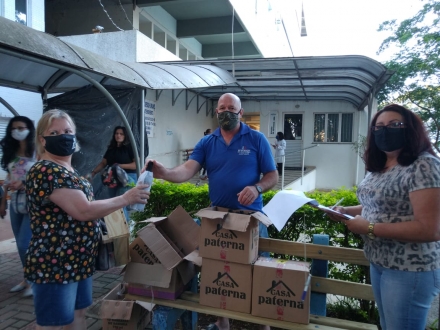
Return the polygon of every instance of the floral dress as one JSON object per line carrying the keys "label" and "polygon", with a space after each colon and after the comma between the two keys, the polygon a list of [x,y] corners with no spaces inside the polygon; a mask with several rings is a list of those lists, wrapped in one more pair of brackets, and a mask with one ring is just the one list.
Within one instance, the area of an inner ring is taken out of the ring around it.
{"label": "floral dress", "polygon": [[74,219],[58,206],[49,200],[49,197],[54,190],[64,188],[81,190],[91,202],[94,198],[91,184],[76,172],[71,172],[62,166],[50,161],[44,160],[38,162],[29,170],[26,181],[26,186],[32,234],[32,238],[26,255],[25,276],[29,281],[37,283],[54,283],[65,284],[80,281],[93,275],[95,271],[95,259],[97,252],[99,233],[99,229],[96,221],[79,221]]}

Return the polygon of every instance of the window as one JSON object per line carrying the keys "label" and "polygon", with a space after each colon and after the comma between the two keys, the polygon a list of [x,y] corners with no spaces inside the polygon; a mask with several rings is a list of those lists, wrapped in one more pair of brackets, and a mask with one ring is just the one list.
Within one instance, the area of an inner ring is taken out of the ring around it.
{"label": "window", "polygon": [[314,125],[314,142],[352,142],[353,128],[353,113],[332,113],[330,114],[315,114]]}
{"label": "window", "polygon": [[21,24],[26,25],[27,25],[27,0],[15,0],[15,21]]}
{"label": "window", "polygon": [[302,140],[302,114],[285,114],[284,117],[284,136],[285,140]]}

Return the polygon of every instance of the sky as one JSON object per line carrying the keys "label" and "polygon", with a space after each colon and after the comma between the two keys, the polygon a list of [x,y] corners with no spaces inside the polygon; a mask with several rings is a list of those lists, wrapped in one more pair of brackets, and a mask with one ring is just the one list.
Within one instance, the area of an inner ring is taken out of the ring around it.
{"label": "sky", "polygon": [[[378,32],[379,25],[385,21],[396,19],[398,22],[411,17],[421,9],[424,2],[420,0],[230,0],[236,9],[238,14],[250,31],[265,57],[292,56],[284,31],[288,34],[294,56],[359,55],[364,55],[382,62],[387,61],[396,49],[392,49],[380,55],[375,54],[382,42],[390,34],[386,32]],[[299,26],[301,22],[301,8],[303,4],[307,33],[307,37],[299,37]],[[285,25],[273,23],[276,21],[281,22],[280,17]]]}

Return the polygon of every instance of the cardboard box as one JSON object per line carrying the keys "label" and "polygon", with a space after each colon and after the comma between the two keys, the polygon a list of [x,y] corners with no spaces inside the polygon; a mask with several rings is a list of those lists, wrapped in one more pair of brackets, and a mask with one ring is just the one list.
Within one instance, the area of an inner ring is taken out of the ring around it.
{"label": "cardboard box", "polygon": [[125,215],[123,209],[119,209],[104,217],[104,221],[106,225],[107,231],[107,235],[103,235],[103,241],[106,243],[111,241],[115,238],[125,237],[129,237],[130,233],[129,234],[129,229]]}
{"label": "cardboard box", "polygon": [[[187,262],[181,264],[172,270],[168,270],[160,264],[150,265],[130,262],[127,266],[125,271],[124,282],[128,283],[127,287],[128,293],[136,295],[172,300],[176,299],[186,290],[186,286],[196,274],[194,264]],[[182,273],[178,271],[182,268]]]}
{"label": "cardboard box", "polygon": [[252,270],[252,265],[246,264],[241,264],[211,259],[204,258],[201,275],[200,288],[200,298],[199,303],[202,305],[245,313],[251,313]]}
{"label": "cardboard box", "polygon": [[101,307],[100,315],[102,319],[102,330],[143,330],[150,321],[151,315],[150,313],[154,306],[153,304],[139,301],[132,301],[120,300],[119,291],[122,290],[121,285],[117,285],[110,293],[105,296],[102,302]]}
{"label": "cardboard box", "polygon": [[186,259],[192,261],[192,252],[197,249],[199,241],[200,228],[189,214],[179,205],[168,217],[156,217],[145,220],[149,224],[137,232],[137,236],[141,238],[166,269],[170,270]]}
{"label": "cardboard box", "polygon": [[201,259],[196,251],[200,228],[185,210],[180,205],[168,217],[152,218],[145,220],[150,223],[137,233],[138,237],[130,244],[130,255],[132,262],[126,265],[124,281],[128,283],[128,292],[131,294],[175,300],[184,291],[187,285],[197,273],[194,263],[201,265]]}
{"label": "cardboard box", "polygon": [[278,259],[260,257],[254,265],[252,296],[252,315],[274,319],[298,323],[309,324],[310,312],[310,284],[309,286],[304,301],[302,301],[302,296],[309,273],[309,263]]}
{"label": "cardboard box", "polygon": [[221,260],[239,263],[251,264],[258,258],[259,224],[260,221],[267,226],[272,223],[263,213],[242,210],[236,211],[232,211],[222,208],[214,207],[200,210],[196,215],[201,217],[201,228],[199,248],[199,253],[201,257],[205,258]]}

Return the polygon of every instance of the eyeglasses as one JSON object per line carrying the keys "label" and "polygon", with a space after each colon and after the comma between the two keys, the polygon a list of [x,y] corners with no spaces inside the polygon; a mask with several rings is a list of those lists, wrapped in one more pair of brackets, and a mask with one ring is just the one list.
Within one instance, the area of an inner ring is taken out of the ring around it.
{"label": "eyeglasses", "polygon": [[19,126],[21,127],[16,127],[11,129],[11,131],[15,130],[22,131],[28,129],[27,127],[23,127]]}
{"label": "eyeglasses", "polygon": [[401,122],[394,122],[387,125],[373,126],[372,125],[371,129],[373,133],[382,131],[384,129],[388,130],[391,129],[396,129],[405,128],[405,123]]}

